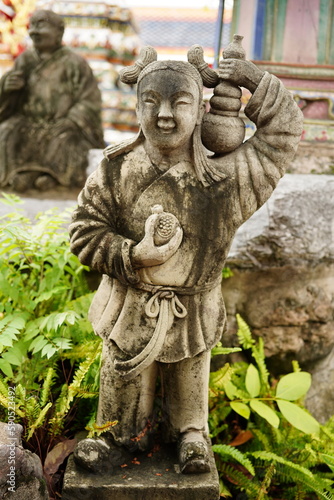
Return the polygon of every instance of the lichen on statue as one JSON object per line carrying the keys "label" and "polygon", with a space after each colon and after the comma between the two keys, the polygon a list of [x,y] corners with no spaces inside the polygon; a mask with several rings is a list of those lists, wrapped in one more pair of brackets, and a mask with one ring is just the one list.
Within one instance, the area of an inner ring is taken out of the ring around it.
{"label": "lichen on statue", "polygon": [[31,188],[43,190],[53,187],[57,184],[68,187],[78,186],[82,187],[86,179],[86,169],[88,165],[88,149],[105,147],[100,115],[101,111],[101,98],[97,83],[89,66],[84,59],[62,45],[64,26],[62,18],[53,12],[46,10],[38,10],[31,16],[29,34],[33,42],[33,47],[22,53],[16,60],[13,68],[0,79],[0,139],[2,146],[0,154],[0,187],[8,186],[21,193]]}
{"label": "lichen on statue", "polygon": [[[124,448],[146,450],[153,438],[147,430],[152,419],[156,380],[159,374],[162,386],[162,425],[164,441],[177,443],[180,468],[183,473],[203,473],[209,470],[207,411],[210,350],[222,338],[225,322],[225,310],[221,292],[221,273],[235,232],[269,197],[295,153],[302,131],[302,114],[289,93],[277,78],[262,71],[248,60],[222,59],[218,74],[207,68],[202,81],[203,63],[196,63],[191,49],[188,62],[158,61],[155,49],[144,48],[134,67],[123,70],[121,77],[125,83],[137,83],[139,133],[135,138],[105,150],[105,158],[88,180],[80,195],[70,228],[72,250],[82,262],[103,275],[101,284],[92,303],[89,316],[96,332],[104,341],[98,413],[98,425],[117,420],[117,425],[102,439],[80,441],[75,453],[76,463],[94,472],[116,456],[112,450]],[[244,112],[258,126],[255,135],[231,152],[208,155],[201,141],[201,131],[205,109],[202,99],[202,84],[209,81],[215,86],[224,80],[249,88],[253,95]],[[167,238],[161,242],[155,236],[159,229]]]}

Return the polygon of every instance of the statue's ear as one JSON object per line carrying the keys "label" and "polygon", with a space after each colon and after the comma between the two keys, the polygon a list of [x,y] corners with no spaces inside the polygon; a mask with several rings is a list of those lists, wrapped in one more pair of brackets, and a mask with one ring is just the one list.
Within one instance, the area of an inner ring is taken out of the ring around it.
{"label": "statue's ear", "polygon": [[206,107],[204,101],[202,101],[199,106],[198,115],[197,119],[196,124],[199,125],[202,123],[202,120],[206,110]]}
{"label": "statue's ear", "polygon": [[140,113],[139,102],[137,99],[136,110],[136,114],[138,123],[140,126]]}

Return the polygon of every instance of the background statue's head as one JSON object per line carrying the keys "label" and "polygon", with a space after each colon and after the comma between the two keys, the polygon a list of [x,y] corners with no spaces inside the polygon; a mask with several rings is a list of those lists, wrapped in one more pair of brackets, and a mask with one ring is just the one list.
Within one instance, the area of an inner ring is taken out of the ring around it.
{"label": "background statue's head", "polygon": [[63,19],[57,14],[49,10],[36,10],[30,18],[29,34],[37,51],[41,53],[50,53],[56,50],[61,46],[64,29],[65,28]]}

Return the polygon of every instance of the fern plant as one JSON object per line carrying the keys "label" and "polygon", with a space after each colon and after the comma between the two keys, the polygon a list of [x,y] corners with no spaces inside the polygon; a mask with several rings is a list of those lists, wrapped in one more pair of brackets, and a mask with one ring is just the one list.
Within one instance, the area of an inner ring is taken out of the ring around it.
{"label": "fern plant", "polygon": [[14,208],[13,212],[0,218],[0,419],[6,421],[9,404],[9,387],[15,388],[15,400],[16,422],[22,424],[24,429],[23,440],[25,446],[39,455],[43,462],[48,453],[56,443],[72,436],[76,430],[83,430],[88,423],[94,422],[98,395],[101,346],[101,339],[96,337],[87,319],[88,311],[93,295],[86,282],[85,274],[87,270],[70,251],[69,247],[67,226],[71,213],[70,209],[60,214],[56,209],[39,214],[33,222],[21,215],[17,207],[20,201],[16,196],[4,194],[1,201]]}
{"label": "fern plant", "polygon": [[298,363],[293,362],[293,372],[276,380],[271,377],[266,367],[263,342],[261,338],[255,341],[247,324],[237,315],[238,327],[238,337],[240,345],[251,353],[254,363],[237,362],[232,365],[227,364],[210,375],[210,414],[209,421],[214,450],[221,481],[221,496],[225,498],[232,497],[238,491],[243,491],[246,499],[253,500],[282,499],[286,500],[311,499],[333,499],[334,457],[334,437],[333,433],[334,419],[322,426],[312,417],[302,405],[302,398],[307,392],[311,383],[311,377],[309,373],[301,371]]}

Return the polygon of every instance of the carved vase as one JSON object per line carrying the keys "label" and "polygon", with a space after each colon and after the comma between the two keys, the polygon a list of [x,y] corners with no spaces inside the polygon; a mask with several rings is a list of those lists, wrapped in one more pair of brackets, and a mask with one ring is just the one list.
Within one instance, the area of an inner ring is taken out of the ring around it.
{"label": "carved vase", "polygon": [[[218,154],[226,153],[232,151],[242,144],[245,136],[245,125],[243,121],[239,116],[239,111],[241,107],[241,103],[240,99],[242,94],[241,89],[237,86],[228,81],[220,81],[214,89],[214,94],[210,101],[210,111],[204,115],[202,125],[202,141],[205,147],[211,151]],[[241,42],[243,37],[238,35],[234,35],[233,40],[223,52],[223,58],[245,59],[245,51],[242,46]]]}

